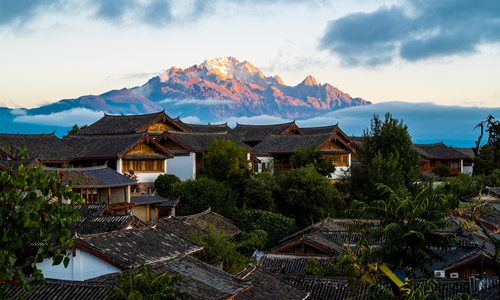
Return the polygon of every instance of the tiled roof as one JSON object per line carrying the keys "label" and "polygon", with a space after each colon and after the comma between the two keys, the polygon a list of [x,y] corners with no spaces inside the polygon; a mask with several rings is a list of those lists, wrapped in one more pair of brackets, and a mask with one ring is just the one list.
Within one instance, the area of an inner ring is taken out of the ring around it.
{"label": "tiled roof", "polygon": [[237,136],[241,140],[247,142],[258,142],[264,140],[267,136],[272,135],[277,135],[282,134],[286,132],[295,126],[295,122],[291,122],[287,123],[270,125],[244,125],[238,124],[234,129],[233,127],[232,133]]}
{"label": "tiled roof", "polygon": [[[15,298],[19,293],[25,300],[46,300],[50,299],[65,300],[85,299],[100,300],[106,300],[110,298],[106,296],[105,283],[92,282],[72,281],[49,279],[46,278],[44,282],[40,285],[36,286],[36,290],[33,290],[31,293],[27,294],[18,286],[11,288],[6,291],[5,296],[11,296]],[[110,285],[114,287],[114,284]]]}
{"label": "tiled roof", "polygon": [[[324,133],[322,134],[309,134],[305,135],[293,134],[271,135],[267,136],[264,140],[254,147],[255,153],[292,153],[295,149],[308,147],[315,146],[320,146],[334,138],[334,134],[330,133]],[[345,150],[333,151],[337,154],[343,154],[352,153],[351,149],[345,146]]]}
{"label": "tiled roof", "polygon": [[308,297],[308,292],[300,289],[270,273],[269,273],[254,265],[249,267],[237,276],[242,279],[250,280],[253,286],[252,288],[235,297],[235,300],[265,299],[268,300],[280,300],[284,299],[293,300],[302,300]]}
{"label": "tiled roof", "polygon": [[485,196],[492,194],[497,195],[495,196],[500,196],[500,187],[486,187],[481,190],[462,197],[463,200],[466,201],[479,195],[479,192],[481,192],[482,198]]}
{"label": "tiled roof", "polygon": [[79,210],[82,214],[82,217],[85,217],[98,216],[104,213],[107,209],[107,203],[97,203],[95,204],[86,204],[76,205],[74,206],[75,210]]}
{"label": "tiled roof", "polygon": [[[198,228],[185,221],[180,218],[176,217],[170,217],[172,216],[168,217],[165,217],[158,220],[153,223],[154,224],[159,227],[174,233],[185,238],[186,238],[188,234],[194,232],[198,230]],[[202,228],[202,233],[206,232]]]}
{"label": "tiled roof", "polygon": [[242,232],[237,226],[235,222],[221,215],[214,212],[209,208],[205,211],[197,214],[186,216],[178,217],[182,220],[190,224],[203,230],[207,227],[209,223],[215,222],[215,231],[224,231],[231,235],[236,235]]}
{"label": "tiled roof", "polygon": [[474,148],[468,148],[454,147],[450,147],[453,149],[460,152],[466,156],[471,159],[474,159],[475,155],[474,152]]}
{"label": "tiled roof", "polygon": [[192,133],[169,131],[165,131],[161,136],[157,138],[157,141],[161,141],[163,139],[173,139],[177,142],[180,143],[186,147],[191,151],[206,151],[208,150],[207,146],[214,140],[230,140],[234,142],[237,147],[242,147],[250,151],[250,147],[237,138],[237,137],[228,131],[215,133]]}
{"label": "tiled roof", "polygon": [[[287,281],[299,288],[311,292],[310,296],[307,300],[319,300],[330,299],[341,300],[349,298],[352,299],[364,299],[368,292],[368,290],[364,287],[359,290],[357,295],[352,295],[348,285],[347,278],[312,276],[283,276],[282,279]],[[460,293],[470,294],[471,288],[471,281],[467,278],[459,279],[437,279],[437,286],[433,289],[440,293],[440,300]],[[412,280],[412,284],[419,284],[424,280]],[[486,300],[491,298],[482,298]]]}
{"label": "tiled roof", "polygon": [[227,123],[223,124],[217,124],[213,125],[209,124],[208,125],[196,124],[191,124],[182,122],[179,118],[177,118],[173,119],[174,122],[182,127],[188,131],[186,132],[201,133],[215,133],[226,132],[231,131],[231,128],[227,126]]}
{"label": "tiled roof", "polygon": [[123,230],[126,230],[128,225],[133,226],[134,221],[140,224],[140,221],[130,214],[125,215],[108,215],[88,217],[82,217],[79,221],[74,222],[64,228],[70,230],[74,234],[83,235],[87,235],[105,233]]}
{"label": "tiled roof", "polygon": [[136,205],[159,204],[163,202],[164,206],[169,206],[174,207],[178,202],[179,204],[180,198],[174,199],[167,199],[158,195],[155,193],[152,194],[136,195],[130,197],[131,203],[132,203]]}
{"label": "tiled roof", "polygon": [[105,114],[104,117],[82,130],[78,132],[78,135],[92,135],[115,134],[135,133],[147,130],[147,127],[160,120],[165,119],[178,126],[175,122],[162,111],[157,113],[136,115],[109,115]]}
{"label": "tiled roof", "polygon": [[[146,133],[135,133],[131,134],[111,135],[98,135],[94,136],[90,135],[68,135],[64,140],[66,144],[72,147],[73,151],[71,157],[75,159],[82,158],[118,158],[123,156],[128,151],[137,145],[148,140],[152,143],[155,143],[153,139]],[[157,145],[158,149],[156,156],[161,155],[162,159],[168,158],[171,155],[164,149],[161,146]]]}
{"label": "tiled roof", "polygon": [[82,236],[74,238],[75,243],[84,247],[102,256],[125,269],[130,269],[145,264],[149,264],[163,261],[174,258],[180,255],[194,253],[201,251],[203,247],[168,231],[160,227],[152,226],[142,228],[110,233]]}
{"label": "tiled roof", "polygon": [[[173,259],[151,265],[151,272],[156,275],[168,272],[175,274],[181,275],[184,279],[176,286],[180,292],[186,293],[190,293],[194,299],[217,300],[228,299],[243,292],[251,287],[251,283],[246,281],[203,262],[187,255],[181,255]],[[89,280],[100,282],[114,282],[124,273],[115,273],[102,276]],[[137,268],[128,271],[136,275],[138,272]]]}
{"label": "tiled roof", "polygon": [[441,142],[442,143],[426,144],[413,144],[413,149],[419,151],[421,156],[430,159],[469,159],[469,157],[454,149],[445,145]]}
{"label": "tiled roof", "polygon": [[5,146],[10,145],[15,149],[26,146],[27,148],[26,154],[32,159],[37,158],[42,162],[57,161],[65,162],[69,161],[71,154],[71,149],[68,145],[53,134],[0,134],[0,148]]}
{"label": "tiled roof", "polygon": [[329,125],[331,126],[313,127],[300,127],[300,130],[305,134],[314,134],[331,133],[335,133],[339,130],[338,125]]}
{"label": "tiled roof", "polygon": [[318,262],[320,266],[325,267],[331,259],[331,256],[327,255],[313,255],[287,254],[264,252],[257,264],[261,268],[267,272],[281,276],[288,275],[299,275],[307,265],[310,260],[314,259]]}
{"label": "tiled roof", "polygon": [[[101,166],[81,168],[43,168],[48,173],[55,171],[63,172],[65,175],[61,177],[62,183],[68,186],[69,181],[73,181],[73,188],[104,188],[111,187],[128,186],[136,184],[137,182],[117,172],[106,165]],[[77,184],[77,180],[81,180],[81,185]]]}
{"label": "tiled roof", "polygon": [[321,228],[330,231],[348,231],[352,229],[360,224],[367,222],[371,222],[378,223],[378,220],[361,219],[349,218],[331,218],[329,217],[319,222],[309,226],[301,230],[287,236],[278,241],[279,244],[283,243],[287,241],[295,239],[302,236],[304,234]]}

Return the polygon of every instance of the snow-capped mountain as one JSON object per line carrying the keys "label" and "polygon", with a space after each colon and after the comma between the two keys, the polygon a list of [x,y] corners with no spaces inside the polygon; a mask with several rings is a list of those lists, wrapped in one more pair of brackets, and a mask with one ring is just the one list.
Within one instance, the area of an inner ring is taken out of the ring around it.
{"label": "snow-capped mountain", "polygon": [[203,101],[194,102],[191,100],[211,100],[205,104],[210,106],[210,114],[215,117],[220,118],[235,116],[252,116],[264,114],[281,116],[291,118],[307,117],[346,107],[372,104],[360,98],[354,98],[329,84],[318,84],[313,77],[309,76],[296,86],[287,86],[278,75],[266,77],[260,70],[246,61],[240,62],[234,57],[220,57],[203,62],[186,69],[182,69],[173,67],[162,74],[149,80],[144,86],[133,89],[138,93],[169,110],[168,104],[179,106],[183,104],[194,103],[204,105]]}

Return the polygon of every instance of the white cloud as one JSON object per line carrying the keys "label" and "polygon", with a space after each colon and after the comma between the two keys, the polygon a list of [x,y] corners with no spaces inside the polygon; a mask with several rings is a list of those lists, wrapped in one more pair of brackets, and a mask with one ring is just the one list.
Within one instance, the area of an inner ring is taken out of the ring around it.
{"label": "white cloud", "polygon": [[213,123],[223,123],[227,122],[228,126],[232,127],[236,126],[236,123],[246,125],[259,125],[276,124],[285,123],[293,121],[279,116],[259,115],[261,116],[249,117],[232,117]]}
{"label": "white cloud", "polygon": [[174,105],[207,105],[205,106],[220,105],[231,104],[235,101],[229,100],[207,99],[166,99],[159,102],[160,104],[171,103]]}
{"label": "white cloud", "polygon": [[13,121],[21,123],[40,124],[46,125],[59,126],[63,127],[72,126],[76,124],[82,125],[87,124],[91,124],[103,117],[104,112],[100,111],[95,111],[84,108],[75,108],[70,110],[49,114],[51,115],[24,115],[16,117]]}
{"label": "white cloud", "polygon": [[13,115],[26,115],[27,113],[25,109],[20,108],[16,108],[11,111],[9,112]]}
{"label": "white cloud", "polygon": [[189,116],[185,118],[182,118],[182,121],[186,123],[197,124],[201,124],[201,120],[198,117],[194,116]]}

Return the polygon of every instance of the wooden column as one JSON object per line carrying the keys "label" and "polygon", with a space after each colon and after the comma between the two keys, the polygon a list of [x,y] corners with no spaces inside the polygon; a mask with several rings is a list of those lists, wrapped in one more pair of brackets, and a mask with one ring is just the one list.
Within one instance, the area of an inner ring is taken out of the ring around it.
{"label": "wooden column", "polygon": [[110,203],[111,199],[111,188],[108,188],[108,205],[110,205],[111,201]]}
{"label": "wooden column", "polygon": [[147,204],[146,207],[146,221],[149,222],[149,206],[151,205]]}
{"label": "wooden column", "polygon": [[124,202],[127,202],[127,186],[125,186],[124,189]]}
{"label": "wooden column", "polygon": [[159,213],[158,208],[155,207],[156,213],[156,218],[158,221],[159,217]]}
{"label": "wooden column", "polygon": [[89,190],[87,187],[86,192],[86,199],[85,203],[87,203],[88,205],[89,201]]}
{"label": "wooden column", "polygon": [[91,192],[91,203],[93,203],[93,190],[95,189],[92,189]]}

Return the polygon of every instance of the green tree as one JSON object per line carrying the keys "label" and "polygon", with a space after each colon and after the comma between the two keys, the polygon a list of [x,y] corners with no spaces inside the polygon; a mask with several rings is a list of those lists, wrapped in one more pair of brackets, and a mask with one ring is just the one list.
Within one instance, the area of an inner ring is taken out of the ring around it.
{"label": "green tree", "polygon": [[[439,230],[450,228],[451,224],[444,220],[445,214],[441,211],[447,199],[444,195],[439,195],[429,188],[424,190],[415,197],[411,196],[401,197],[388,187],[384,185],[378,185],[381,191],[389,195],[388,201],[380,200],[374,201],[369,205],[360,201],[354,201],[359,207],[355,213],[359,218],[375,220],[379,222],[367,222],[359,225],[354,230],[363,232],[363,239],[358,245],[371,249],[371,241],[381,241],[382,243],[379,247],[375,248],[368,258],[370,262],[381,261],[393,270],[406,270],[408,277],[414,277],[416,269],[429,275],[424,265],[445,261],[439,253],[443,253],[451,248],[456,241],[449,236],[440,233]],[[391,281],[393,293],[399,296],[400,289]]]}
{"label": "green tree", "polygon": [[308,147],[295,149],[293,154],[291,155],[290,162],[294,167],[304,167],[310,164],[314,165],[318,173],[322,175],[327,177],[331,177],[331,174],[335,172],[335,167],[333,158],[324,157],[324,156],[317,146]]}
{"label": "green tree", "polygon": [[233,236],[230,235],[223,231],[216,232],[215,227],[215,223],[211,223],[205,228],[205,232],[198,230],[188,233],[188,238],[192,241],[200,244],[204,246],[203,250],[194,256],[205,262],[216,262],[223,261],[223,270],[229,273],[234,274],[246,268],[249,264],[253,262],[253,258],[237,251],[239,245]]}
{"label": "green tree", "polygon": [[385,121],[380,120],[379,116],[375,115],[371,123],[371,128],[364,131],[362,139],[362,148],[358,151],[360,166],[351,169],[351,177],[352,183],[350,192],[353,198],[370,202],[381,197],[380,191],[377,190],[377,183],[383,183],[398,193],[404,193],[405,190],[409,190],[413,193],[417,192],[415,184],[418,175],[420,162],[419,153],[413,149],[411,137],[409,133],[408,128],[403,122],[393,118],[388,112],[385,116]]}
{"label": "green tree", "polygon": [[181,181],[176,175],[170,174],[162,174],[157,177],[157,178],[154,183],[154,186],[158,194],[164,197],[169,197],[172,192],[173,187],[175,183],[180,183]]}
{"label": "green tree", "polygon": [[123,277],[117,280],[119,287],[106,287],[108,297],[117,300],[174,300],[189,299],[193,297],[188,293],[183,293],[178,291],[175,285],[182,281],[184,279],[179,275],[175,274],[173,275],[167,272],[157,275],[151,273],[151,267],[148,265],[143,265],[139,267],[139,274],[134,276],[131,272],[125,270]]}
{"label": "green tree", "polygon": [[252,210],[239,213],[235,219],[240,229],[246,232],[252,232],[256,230],[263,230],[268,234],[267,239],[266,249],[272,247],[278,241],[284,237],[297,231],[298,229],[294,219],[288,218],[280,214],[270,212],[261,210]]}
{"label": "green tree", "polygon": [[[63,250],[69,248],[73,245],[70,231],[62,228],[81,217],[81,213],[73,208],[75,204],[80,203],[81,199],[70,187],[66,187],[60,184],[61,179],[65,174],[57,171],[47,174],[42,167],[36,168],[25,168],[22,164],[22,159],[27,158],[25,146],[17,151],[9,147],[4,147],[3,152],[8,153],[12,161],[19,159],[17,170],[9,169],[0,173],[0,293],[0,299],[4,299],[4,291],[14,285],[20,286],[26,293],[30,293],[33,287],[44,282],[42,271],[37,268],[37,264],[42,262],[46,259],[52,259],[55,266],[63,263],[65,267],[69,264],[71,251]],[[73,205],[52,203],[60,196],[69,201]],[[54,248],[51,243],[47,243],[52,237],[57,244],[64,246],[63,248]],[[25,278],[31,277],[30,282]],[[11,300],[10,296],[5,298]]]}
{"label": "green tree", "polygon": [[[68,131],[68,134],[76,134],[80,131],[88,127],[87,125],[84,125],[80,127],[76,124],[72,127],[72,129]],[[63,135],[63,138],[67,136]]]}
{"label": "green tree", "polygon": [[275,197],[277,212],[296,220],[298,226],[306,226],[311,224],[311,222],[318,221],[325,218],[329,215],[334,216],[339,208],[344,205],[343,197],[335,188],[329,179],[318,173],[312,164],[295,170],[277,176],[277,182],[280,187],[280,191]]}
{"label": "green tree", "polygon": [[444,165],[440,165],[432,170],[433,171],[431,172],[440,177],[450,177],[451,175],[451,170],[448,166]]}
{"label": "green tree", "polygon": [[474,173],[477,175],[488,175],[492,174],[495,169],[500,169],[500,166],[493,150],[487,143],[486,145],[482,146],[479,155],[474,158]]}
{"label": "green tree", "polygon": [[201,177],[195,180],[189,179],[183,182],[179,182],[173,185],[173,190],[170,195],[173,198],[181,197],[182,200],[179,211],[180,215],[189,215],[199,213],[211,207],[213,211],[218,213],[231,219],[235,213],[236,209],[237,193],[222,183],[205,177]]}
{"label": "green tree", "polygon": [[474,177],[467,173],[461,173],[457,176],[445,178],[442,180],[443,185],[440,185],[435,188],[436,193],[446,194],[449,200],[449,205],[444,209],[447,211],[457,208],[460,201],[462,197],[468,195],[481,189],[482,187],[482,178]]}
{"label": "green tree", "polygon": [[246,255],[251,255],[254,253],[255,249],[260,250],[264,250],[267,243],[268,234],[262,230],[255,230],[250,233],[242,232],[241,236],[238,243],[237,250],[238,251]]}
{"label": "green tree", "polygon": [[243,172],[249,168],[249,162],[246,158],[247,156],[245,152],[247,149],[237,146],[232,140],[212,140],[207,147],[209,149],[203,154],[204,162],[203,166],[198,171],[198,175],[201,176],[214,179],[218,181],[223,181],[229,178],[232,172]]}
{"label": "green tree", "polygon": [[242,199],[244,206],[251,209],[259,209],[274,212],[276,209],[274,201],[274,195],[279,192],[280,186],[276,183],[275,178],[270,172],[260,172],[262,173],[253,174],[247,179],[245,183],[245,187]]}

